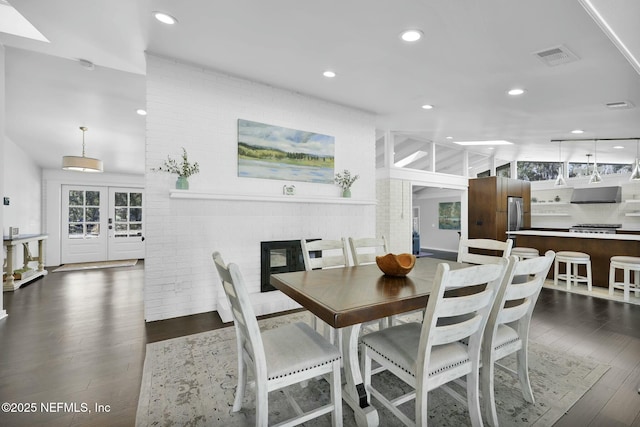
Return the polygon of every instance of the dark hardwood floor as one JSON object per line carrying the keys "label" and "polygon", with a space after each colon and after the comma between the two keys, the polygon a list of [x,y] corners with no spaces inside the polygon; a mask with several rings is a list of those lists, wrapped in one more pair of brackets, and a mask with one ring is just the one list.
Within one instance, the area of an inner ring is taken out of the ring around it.
{"label": "dark hardwood floor", "polygon": [[[4,292],[4,306],[10,316],[0,322],[0,402],[14,402],[14,409],[30,408],[30,404],[36,404],[36,411],[31,413],[0,412],[0,426],[134,426],[146,343],[217,328],[224,326],[216,312],[145,324],[143,314],[143,262],[134,267],[105,269],[83,272],[52,273],[14,292]],[[640,397],[636,389],[640,380],[640,307],[557,291],[544,289],[535,310],[531,333],[534,338],[563,351],[593,358],[612,367],[600,380],[556,425],[560,427],[577,426],[640,426]],[[96,411],[96,405],[102,405],[103,412]]]}

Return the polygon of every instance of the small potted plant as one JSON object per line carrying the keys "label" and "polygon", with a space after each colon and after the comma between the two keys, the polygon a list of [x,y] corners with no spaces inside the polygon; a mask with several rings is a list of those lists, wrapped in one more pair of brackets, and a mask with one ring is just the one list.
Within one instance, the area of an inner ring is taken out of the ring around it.
{"label": "small potted plant", "polygon": [[176,189],[189,189],[188,177],[199,172],[199,166],[198,162],[190,163],[187,154],[186,149],[182,146],[182,160],[180,164],[169,156],[160,167],[151,169],[154,171],[166,172],[170,173],[177,174],[178,178],[176,182]]}
{"label": "small potted plant", "polygon": [[351,197],[351,193],[350,188],[355,181],[359,178],[359,175],[351,175],[351,172],[345,169],[342,173],[337,173],[335,176],[335,183],[342,188],[342,197],[348,198]]}

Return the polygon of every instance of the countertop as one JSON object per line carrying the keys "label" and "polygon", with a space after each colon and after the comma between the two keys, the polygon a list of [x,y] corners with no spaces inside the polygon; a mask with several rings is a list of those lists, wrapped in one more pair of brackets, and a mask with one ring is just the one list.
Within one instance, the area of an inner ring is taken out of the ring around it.
{"label": "countertop", "polygon": [[512,231],[507,233],[510,235],[536,236],[557,237],[563,237],[605,240],[617,240],[640,241],[640,235],[634,234],[609,234],[589,233],[554,231],[532,230],[523,230],[519,231]]}

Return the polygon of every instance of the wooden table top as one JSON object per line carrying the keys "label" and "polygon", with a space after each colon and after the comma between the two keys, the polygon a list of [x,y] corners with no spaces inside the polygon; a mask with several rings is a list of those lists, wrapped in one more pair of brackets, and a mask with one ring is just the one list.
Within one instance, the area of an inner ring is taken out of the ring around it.
{"label": "wooden table top", "polygon": [[447,263],[454,269],[466,267],[470,265],[428,257],[417,258],[414,269],[405,277],[386,277],[375,264],[361,266],[275,274],[271,275],[270,283],[327,323],[335,328],[341,328],[382,318],[392,315],[424,308],[430,295],[438,263]]}

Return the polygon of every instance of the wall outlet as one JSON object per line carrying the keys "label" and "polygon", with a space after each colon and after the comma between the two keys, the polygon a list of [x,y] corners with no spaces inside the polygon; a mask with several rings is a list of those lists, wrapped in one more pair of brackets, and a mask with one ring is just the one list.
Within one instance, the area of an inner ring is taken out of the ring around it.
{"label": "wall outlet", "polygon": [[18,236],[19,234],[19,228],[17,227],[9,227],[9,238],[13,238]]}

